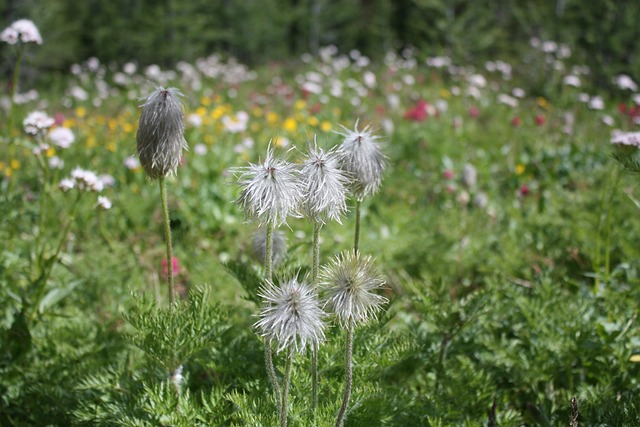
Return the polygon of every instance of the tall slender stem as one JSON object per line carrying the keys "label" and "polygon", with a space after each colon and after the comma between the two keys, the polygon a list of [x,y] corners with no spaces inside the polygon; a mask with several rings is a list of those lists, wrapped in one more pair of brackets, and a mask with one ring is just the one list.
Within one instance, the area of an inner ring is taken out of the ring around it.
{"label": "tall slender stem", "polygon": [[[6,142],[9,147],[9,165],[16,157],[16,148],[13,142],[12,137],[14,122],[15,111],[14,107],[15,103],[14,98],[17,90],[24,47],[22,42],[18,42],[17,57],[11,85],[11,91],[9,103],[8,120],[8,124],[6,132],[7,139]],[[9,182],[9,192],[12,192],[15,181],[15,174],[13,174]]]}
{"label": "tall slender stem", "polygon": [[[273,362],[273,358],[270,337],[265,337],[265,362],[269,378],[276,397],[276,403],[281,417],[282,415],[282,411],[280,387]],[[267,282],[271,283],[273,274],[272,267],[273,237],[274,225],[272,221],[268,221],[266,228],[266,236],[265,263],[265,278]]]}
{"label": "tall slender stem", "polygon": [[335,426],[338,427],[342,427],[347,409],[349,403],[352,385],[352,361],[353,345],[354,325],[347,326],[345,369],[345,389],[343,402],[338,414]]}
{"label": "tall slender stem", "polygon": [[314,222],[313,235],[313,249],[312,247],[313,255],[312,278],[312,284],[314,288],[316,288],[318,279],[320,259],[320,241],[319,237],[320,235],[320,231],[322,227],[322,223],[319,221]]}
{"label": "tall slender stem", "polygon": [[159,179],[160,192],[163,214],[167,261],[168,281],[169,289],[170,305],[173,306],[175,301],[175,289],[173,267],[173,256],[170,223],[166,191],[166,184],[165,177],[161,176]]}
{"label": "tall slender stem", "polygon": [[281,427],[286,427],[287,423],[288,409],[288,398],[292,367],[294,355],[294,348],[295,347],[291,346],[287,360],[285,368],[284,380],[281,400],[280,423]]}
{"label": "tall slender stem", "polygon": [[[318,284],[318,279],[320,259],[320,242],[319,238],[322,225],[323,224],[319,221],[314,222],[313,237],[313,249],[312,285],[315,290]],[[312,388],[311,411],[314,415],[318,404],[318,360],[317,355],[318,351],[318,347],[315,342],[311,349],[311,366]]]}
{"label": "tall slender stem", "polygon": [[45,222],[47,215],[47,208],[48,188],[47,184],[49,179],[47,163],[38,153],[37,158],[40,164],[42,171],[42,187],[39,202],[39,209],[38,228],[36,233],[35,252],[36,271],[40,271],[43,263],[44,251],[44,236]]}
{"label": "tall slender stem", "polygon": [[40,302],[44,296],[44,293],[46,289],[46,285],[51,276],[54,264],[54,260],[57,260],[67,238],[72,224],[75,220],[77,209],[82,193],[79,189],[75,200],[59,241],[54,253],[50,259],[52,261],[43,262],[40,267],[42,271],[36,281],[36,282],[40,281],[38,284],[39,288],[37,291],[37,296],[34,301],[34,311],[31,318],[35,318]]}
{"label": "tall slender stem", "polygon": [[355,227],[354,246],[354,250],[356,253],[359,252],[360,227],[361,217],[361,200],[357,198],[356,202],[355,211]]}
{"label": "tall slender stem", "polygon": [[268,282],[272,282],[273,270],[273,239],[274,225],[271,221],[267,224],[266,233],[266,237],[265,260],[265,277]]}

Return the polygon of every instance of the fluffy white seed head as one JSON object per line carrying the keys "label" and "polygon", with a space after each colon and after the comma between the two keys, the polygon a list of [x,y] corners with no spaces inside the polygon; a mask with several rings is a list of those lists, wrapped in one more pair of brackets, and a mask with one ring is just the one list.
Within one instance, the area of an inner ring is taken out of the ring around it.
{"label": "fluffy white seed head", "polygon": [[264,162],[257,164],[249,164],[249,166],[234,169],[233,173],[238,176],[237,181],[241,188],[241,194],[236,202],[243,207],[246,219],[258,221],[261,226],[271,223],[277,226],[284,224],[289,216],[300,216],[299,212],[303,191],[297,166],[282,158],[275,157],[273,149],[269,146]]}
{"label": "fluffy white seed head", "polygon": [[260,320],[255,324],[261,336],[269,338],[277,343],[278,351],[293,347],[299,352],[303,352],[307,345],[317,347],[325,338],[324,332],[325,326],[323,319],[325,315],[319,304],[316,293],[308,283],[299,281],[295,278],[283,281],[279,287],[269,282],[262,288],[260,295],[264,303],[260,313]]}
{"label": "fluffy white seed head", "polygon": [[349,327],[365,323],[371,318],[375,318],[382,305],[387,302],[386,298],[373,292],[381,289],[385,283],[382,273],[374,264],[372,256],[362,256],[356,251],[345,251],[330,261],[330,263],[322,269],[320,280],[320,287],[324,290],[325,298],[325,307],[331,312],[335,314],[339,322],[345,327]]}
{"label": "fluffy white seed head", "polygon": [[151,179],[157,179],[175,172],[179,164],[183,149],[187,149],[187,143],[184,137],[183,108],[179,96],[183,95],[175,88],[165,89],[159,86],[145,101],[142,105],[142,111],[139,122],[139,126],[136,137],[137,145],[137,150],[141,165]]}
{"label": "fluffy white seed head", "polygon": [[318,147],[314,138],[314,143],[308,147],[308,153],[301,171],[301,179],[304,187],[303,206],[303,211],[305,215],[314,221],[323,223],[327,220],[335,220],[339,222],[347,210],[346,199],[347,192],[350,181],[347,175],[340,167],[340,159],[335,149],[326,151]]}
{"label": "fluffy white seed head", "polygon": [[378,191],[386,164],[386,158],[382,150],[378,137],[374,135],[368,126],[359,131],[357,122],[353,131],[343,127],[343,132],[337,132],[344,137],[339,149],[339,154],[341,158],[341,167],[350,175],[351,181],[350,189],[354,196],[360,200],[365,197],[374,194]]}

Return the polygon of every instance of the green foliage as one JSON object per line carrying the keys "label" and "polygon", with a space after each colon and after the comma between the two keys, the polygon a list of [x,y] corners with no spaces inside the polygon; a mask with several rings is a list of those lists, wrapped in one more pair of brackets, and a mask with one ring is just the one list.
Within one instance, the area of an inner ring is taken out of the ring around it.
{"label": "green foliage", "polygon": [[220,342],[221,336],[228,327],[222,321],[223,314],[219,307],[208,303],[208,293],[204,291],[192,291],[190,295],[189,303],[182,302],[168,307],[158,307],[155,302],[151,301],[144,296],[138,299],[136,306],[124,315],[125,319],[132,325],[135,330],[128,339],[143,351],[147,357],[171,374],[191,356],[205,348],[211,347]]}

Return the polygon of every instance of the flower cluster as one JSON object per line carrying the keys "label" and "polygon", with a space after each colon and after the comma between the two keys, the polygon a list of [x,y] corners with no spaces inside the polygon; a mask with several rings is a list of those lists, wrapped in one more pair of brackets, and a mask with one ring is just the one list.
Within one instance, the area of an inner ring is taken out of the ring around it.
{"label": "flower cluster", "polygon": [[39,45],[43,42],[42,38],[36,26],[32,21],[25,19],[21,19],[14,22],[0,33],[0,41],[13,45],[19,42],[26,43],[35,43]]}
{"label": "flower cluster", "polygon": [[78,188],[80,191],[93,192],[101,192],[104,188],[104,182],[97,174],[91,171],[79,168],[75,168],[71,173],[70,178],[65,178],[60,181],[59,187],[62,191],[66,192],[74,188]]}
{"label": "flower cluster", "polygon": [[55,123],[55,120],[44,112],[40,111],[33,111],[27,115],[23,122],[24,129],[27,134],[33,135],[37,135],[43,133]]}

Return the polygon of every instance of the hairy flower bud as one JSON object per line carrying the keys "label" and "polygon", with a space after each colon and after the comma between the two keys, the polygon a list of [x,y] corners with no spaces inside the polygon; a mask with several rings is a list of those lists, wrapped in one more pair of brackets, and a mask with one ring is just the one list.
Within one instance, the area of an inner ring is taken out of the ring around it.
{"label": "hairy flower bud", "polygon": [[159,86],[145,101],[142,105],[142,111],[139,122],[139,126],[136,137],[137,143],[137,150],[141,165],[151,179],[157,179],[175,172],[181,159],[182,150],[188,148],[184,136],[183,110],[181,102],[178,97],[182,95],[176,88],[165,89]]}

